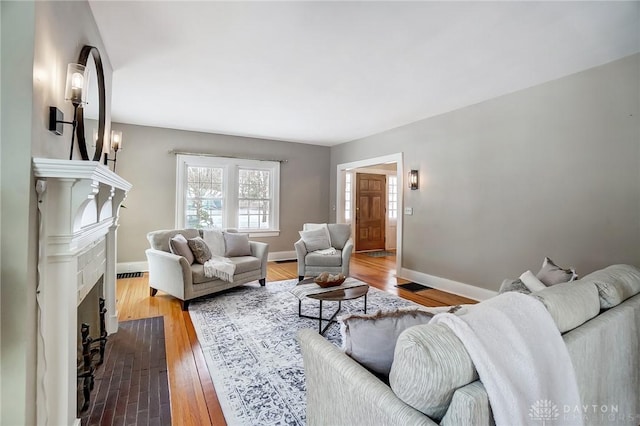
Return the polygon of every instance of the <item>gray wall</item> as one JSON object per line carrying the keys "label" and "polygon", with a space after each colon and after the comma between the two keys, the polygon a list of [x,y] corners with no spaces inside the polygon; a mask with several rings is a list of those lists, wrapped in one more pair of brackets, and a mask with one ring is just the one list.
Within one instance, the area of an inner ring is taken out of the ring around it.
{"label": "gray wall", "polygon": [[404,187],[404,205],[414,208],[414,216],[404,216],[402,268],[450,279],[496,291],[504,277],[516,277],[528,269],[537,272],[545,255],[561,264],[575,266],[581,275],[613,263],[640,264],[640,55],[636,55],[534,87],[359,140],[333,147],[331,151],[331,200],[335,200],[336,165],[343,163],[399,152],[404,152],[404,170],[416,168],[420,170],[420,189],[413,192]]}
{"label": "gray wall", "polygon": [[145,236],[149,231],[175,228],[175,210],[176,158],[169,150],[264,159],[279,159],[288,161],[281,164],[280,191],[280,226],[281,232],[279,237],[251,238],[270,243],[270,252],[293,251],[293,244],[299,237],[298,233],[304,222],[327,222],[329,215],[329,171],[330,151],[329,147],[258,139],[113,123],[113,128],[123,132],[123,150],[118,153],[116,172],[131,183],[133,187],[124,203],[127,208],[121,210],[118,234],[118,263],[146,261],[145,251],[149,246]]}
{"label": "gray wall", "polygon": [[[82,46],[87,43],[97,46],[102,54],[107,90],[107,110],[110,111],[110,100],[112,69],[88,3],[81,1],[58,2],[2,1],[0,5],[2,22],[1,77],[2,109],[0,182],[2,186],[1,197],[0,231],[2,242],[0,251],[1,269],[0,353],[1,403],[0,424],[12,425],[35,424],[36,366],[36,322],[37,314],[35,298],[37,274],[37,208],[33,179],[31,175],[31,157],[68,158],[70,142],[70,127],[66,125],[64,136],[56,136],[47,130],[49,104],[64,110],[66,120],[71,118],[72,106],[63,99],[67,63],[76,62]],[[81,158],[76,146],[74,158]]]}

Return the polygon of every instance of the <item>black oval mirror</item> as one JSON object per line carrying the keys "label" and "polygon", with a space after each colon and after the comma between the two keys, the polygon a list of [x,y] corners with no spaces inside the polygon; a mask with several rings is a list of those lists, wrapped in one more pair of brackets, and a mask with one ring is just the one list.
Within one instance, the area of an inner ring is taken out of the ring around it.
{"label": "black oval mirror", "polygon": [[82,49],[79,58],[78,63],[84,65],[88,70],[89,76],[88,91],[86,97],[86,104],[80,106],[77,110],[77,126],[76,131],[80,152],[83,160],[96,161],[101,161],[105,132],[105,85],[103,69],[100,54],[97,48],[93,46],[85,45]]}

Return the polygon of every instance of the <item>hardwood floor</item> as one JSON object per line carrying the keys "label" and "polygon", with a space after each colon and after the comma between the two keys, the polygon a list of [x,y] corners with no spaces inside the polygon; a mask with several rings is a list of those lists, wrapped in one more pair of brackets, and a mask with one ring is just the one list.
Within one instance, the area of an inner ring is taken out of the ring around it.
{"label": "hardwood floor", "polygon": [[[160,292],[154,297],[149,296],[148,280],[146,274],[141,278],[121,279],[117,281],[117,303],[119,320],[123,321],[158,316],[164,316],[164,323],[170,393],[172,424],[181,426],[226,425],[223,414],[188,312],[181,311],[179,300]],[[395,279],[395,256],[373,257],[360,253],[356,253],[352,256],[351,275],[377,288],[426,306],[442,306],[476,302],[470,299],[433,289],[411,292],[394,286],[407,281]],[[297,262],[270,263],[268,267],[267,282],[297,278]]]}

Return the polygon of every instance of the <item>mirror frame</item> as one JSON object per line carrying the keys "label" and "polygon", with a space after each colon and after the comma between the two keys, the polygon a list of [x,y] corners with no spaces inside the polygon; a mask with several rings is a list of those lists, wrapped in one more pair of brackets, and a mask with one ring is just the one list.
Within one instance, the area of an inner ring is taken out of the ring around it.
{"label": "mirror frame", "polygon": [[83,160],[94,161],[101,161],[104,141],[106,100],[105,83],[102,61],[98,50],[95,46],[85,45],[82,49],[79,56],[78,63],[82,65],[86,66],[90,53],[93,57],[96,68],[98,91],[98,137],[96,141],[96,147],[93,158],[90,158],[87,150],[87,140],[85,135],[84,118],[84,108],[77,108],[76,116],[77,124],[76,131],[80,152]]}

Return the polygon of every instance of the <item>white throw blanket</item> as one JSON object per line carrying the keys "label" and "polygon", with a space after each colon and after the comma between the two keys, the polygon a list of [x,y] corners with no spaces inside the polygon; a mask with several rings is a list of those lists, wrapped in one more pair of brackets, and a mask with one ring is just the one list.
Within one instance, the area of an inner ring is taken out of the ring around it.
{"label": "white throw blanket", "polygon": [[210,278],[215,277],[228,282],[233,282],[233,277],[235,272],[236,266],[229,258],[214,255],[211,259],[205,262],[204,266],[204,270],[205,276]]}
{"label": "white throw blanket", "polygon": [[313,253],[323,255],[335,255],[337,252],[335,248],[331,247],[330,247],[326,249],[322,249],[314,251]]}
{"label": "white throw blanket", "polygon": [[533,297],[515,292],[507,292],[473,306],[463,315],[440,313],[430,321],[447,325],[463,343],[475,366],[489,398],[496,425],[540,425],[545,419],[549,424],[566,425],[582,425],[582,419],[574,413],[581,403],[573,366],[565,344],[552,318],[542,303]]}

